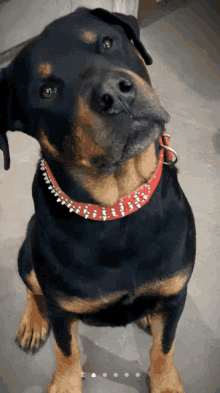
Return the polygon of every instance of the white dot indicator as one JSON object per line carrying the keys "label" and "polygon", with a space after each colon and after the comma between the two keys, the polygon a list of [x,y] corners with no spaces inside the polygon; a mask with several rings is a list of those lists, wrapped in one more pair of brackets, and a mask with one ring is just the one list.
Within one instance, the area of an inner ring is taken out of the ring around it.
{"label": "white dot indicator", "polygon": [[118,377],[118,373],[114,373],[114,377]]}
{"label": "white dot indicator", "polygon": [[91,373],[93,374],[91,375],[93,378],[97,376],[96,375],[95,373]]}
{"label": "white dot indicator", "polygon": [[107,377],[107,373],[103,373],[103,377]]}
{"label": "white dot indicator", "polygon": [[136,373],[136,377],[140,377],[140,373]]}
{"label": "white dot indicator", "polygon": [[128,377],[129,375],[129,373],[125,373],[125,377]]}

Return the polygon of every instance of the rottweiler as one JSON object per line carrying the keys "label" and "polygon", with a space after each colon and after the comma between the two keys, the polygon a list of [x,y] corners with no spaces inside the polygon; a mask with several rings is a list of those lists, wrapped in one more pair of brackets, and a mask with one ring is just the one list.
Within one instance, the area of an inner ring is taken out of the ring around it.
{"label": "rottweiler", "polygon": [[4,168],[9,170],[10,160],[6,131],[22,131],[36,139],[40,143],[41,153],[32,187],[35,212],[29,222],[25,239],[18,253],[18,271],[27,288],[27,305],[16,333],[16,343],[27,353],[35,353],[43,346],[52,328],[55,339],[57,366],[52,381],[47,388],[47,393],[82,393],[82,369],[80,363],[80,353],[77,342],[77,333],[79,320],[94,326],[124,326],[133,322],[152,335],[152,347],[150,353],[150,367],[148,371],[151,393],[184,393],[184,387],[173,362],[175,332],[185,304],[188,283],[193,270],[195,258],[195,226],[192,210],[177,180],[176,153],[170,148],[170,136],[166,133],[165,126],[170,116],[162,106],[152,86],[147,68],[153,61],[141,42],[138,23],[135,17],[110,12],[100,8],[92,10],[82,7],[48,25],[41,34],[26,45],[9,65],[1,71],[1,108],[0,141],[4,156]]}

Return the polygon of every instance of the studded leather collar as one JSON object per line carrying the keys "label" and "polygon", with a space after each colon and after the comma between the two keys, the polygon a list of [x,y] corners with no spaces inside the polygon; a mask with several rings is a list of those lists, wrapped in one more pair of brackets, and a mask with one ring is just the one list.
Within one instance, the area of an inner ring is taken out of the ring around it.
{"label": "studded leather collar", "polygon": [[121,218],[137,211],[149,201],[160,180],[162,172],[164,153],[164,148],[168,148],[168,159],[172,161],[172,155],[173,149],[170,149],[170,138],[168,134],[164,133],[160,140],[161,149],[159,155],[158,167],[148,182],[140,185],[136,190],[129,194],[118,200],[116,204],[111,206],[101,207],[97,205],[85,203],[80,203],[72,200],[61,190],[52,173],[45,159],[41,160],[40,168],[43,172],[43,176],[46,184],[49,184],[48,188],[51,192],[57,198],[57,202],[60,203],[68,208],[70,213],[73,212],[87,219],[102,221],[113,220]]}

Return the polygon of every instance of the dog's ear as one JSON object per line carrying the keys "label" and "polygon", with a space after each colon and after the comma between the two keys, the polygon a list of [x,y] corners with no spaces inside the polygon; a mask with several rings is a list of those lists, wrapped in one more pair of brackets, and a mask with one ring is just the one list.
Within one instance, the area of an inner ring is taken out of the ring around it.
{"label": "dog's ear", "polygon": [[[17,111],[16,109],[13,114],[12,95],[12,81],[11,74],[12,68],[10,64],[7,68],[0,70],[0,96],[1,100],[0,111],[0,148],[3,152],[4,158],[4,169],[7,170],[10,168],[10,155],[9,150],[8,139],[6,133],[8,130],[13,131],[23,131],[23,127],[18,118],[17,120],[15,114]],[[15,117],[15,119],[12,118]]]}
{"label": "dog's ear", "polygon": [[90,10],[92,14],[112,24],[119,25],[123,28],[126,34],[130,40],[132,40],[135,46],[143,58],[145,62],[147,65],[151,65],[153,61],[151,57],[145,49],[143,45],[140,40],[140,31],[137,19],[133,16],[129,15],[125,15],[120,13],[112,13],[106,10],[101,8],[97,8],[97,9]]}

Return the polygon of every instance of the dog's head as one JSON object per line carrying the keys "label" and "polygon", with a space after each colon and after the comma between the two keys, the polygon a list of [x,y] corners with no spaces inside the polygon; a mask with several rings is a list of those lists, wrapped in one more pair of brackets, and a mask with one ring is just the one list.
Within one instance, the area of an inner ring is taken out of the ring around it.
{"label": "dog's head", "polygon": [[43,32],[22,50],[8,68],[2,70],[0,76],[1,106],[0,113],[0,147],[3,151],[5,170],[10,167],[10,159],[6,131],[22,131],[36,138],[40,144],[43,156],[49,163],[53,169],[55,164],[67,174],[80,181],[86,176],[91,178],[110,175],[121,171],[128,160],[144,152],[162,133],[169,116],[161,106],[151,84],[146,65],[150,65],[153,61],[140,42],[138,22],[134,17],[110,12],[102,9],[90,10],[86,8],[79,8],[73,13],[51,23]]}

